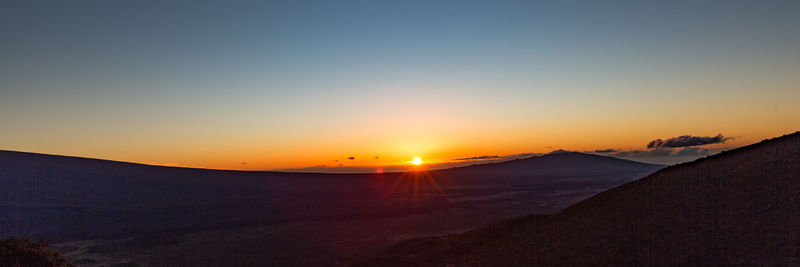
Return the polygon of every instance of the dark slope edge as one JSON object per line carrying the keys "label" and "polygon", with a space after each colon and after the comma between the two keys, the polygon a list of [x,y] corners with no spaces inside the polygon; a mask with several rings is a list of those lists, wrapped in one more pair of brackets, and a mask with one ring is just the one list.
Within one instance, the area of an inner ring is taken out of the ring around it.
{"label": "dark slope edge", "polygon": [[800,251],[800,132],[790,134],[694,161],[665,168],[649,176],[606,191],[569,207],[551,216],[534,215],[503,221],[461,234],[410,240],[393,246],[377,257],[361,264],[368,265],[604,265],[638,264],[659,265],[686,264],[797,264]]}
{"label": "dark slope edge", "polygon": [[569,176],[594,175],[608,173],[612,173],[616,174],[622,171],[639,170],[652,172],[664,167],[663,165],[646,163],[628,160],[605,156],[575,152],[559,152],[521,159],[517,159],[501,162],[473,165],[442,170],[438,171],[442,173],[455,174],[460,176],[467,175],[474,176],[497,175],[509,176],[522,175],[542,175]]}
{"label": "dark slope edge", "polygon": [[[182,233],[260,225],[273,225],[297,222],[393,218],[453,209],[472,209],[476,200],[452,202],[451,198],[470,199],[513,192],[513,196],[487,201],[497,205],[512,205],[512,197],[535,204],[538,200],[530,197],[557,190],[569,192],[536,207],[541,212],[553,212],[564,203],[575,203],[573,199],[624,183],[655,171],[662,166],[584,154],[543,156],[514,162],[525,166],[516,168],[514,175],[501,172],[507,168],[495,168],[499,172],[485,171],[492,164],[477,166],[482,171],[473,171],[469,168],[427,173],[437,183],[420,183],[419,188],[409,189],[414,176],[401,173],[365,174],[331,174],[220,170],[156,166],[105,160],[9,151],[0,151],[0,237],[11,235],[54,238],[57,242],[90,239],[118,239],[150,233],[171,232]],[[577,175],[576,170],[587,170],[600,165],[611,172]],[[417,192],[424,194],[434,193],[435,197],[415,199]]]}
{"label": "dark slope edge", "polygon": [[[482,175],[487,173],[496,174],[512,174],[519,173],[523,174],[558,175],[569,175],[577,173],[593,174],[591,173],[638,170],[654,171],[665,166],[579,152],[563,152],[506,161],[480,164],[437,170],[435,171],[445,173]],[[113,168],[128,171],[139,169],[148,169],[148,171],[175,172],[237,173],[280,174],[307,176],[321,174],[325,174],[333,176],[356,175],[370,175],[374,173],[329,173],[307,172],[265,171],[246,171],[152,165],[120,161],[80,157],[16,151],[0,150],[0,166],[22,166],[30,168],[68,168],[72,170],[90,170],[95,171]]]}

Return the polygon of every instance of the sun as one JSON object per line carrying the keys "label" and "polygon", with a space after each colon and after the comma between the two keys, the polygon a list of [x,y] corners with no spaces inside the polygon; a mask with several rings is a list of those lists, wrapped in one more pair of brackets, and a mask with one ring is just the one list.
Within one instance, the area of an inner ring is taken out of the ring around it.
{"label": "sun", "polygon": [[422,160],[420,157],[416,157],[414,158],[410,161],[408,162],[415,165],[421,165],[423,161]]}

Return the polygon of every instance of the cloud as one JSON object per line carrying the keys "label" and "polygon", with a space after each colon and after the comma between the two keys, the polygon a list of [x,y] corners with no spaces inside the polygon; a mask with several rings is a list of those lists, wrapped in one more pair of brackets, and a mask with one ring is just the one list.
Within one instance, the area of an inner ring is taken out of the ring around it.
{"label": "cloud", "polygon": [[635,149],[631,150],[607,149],[603,149],[591,151],[587,151],[586,153],[592,153],[603,154],[608,156],[628,158],[647,158],[670,157],[699,156],[705,156],[719,151],[718,149],[712,151],[711,149],[696,147],[680,147],[678,148],[665,147],[661,148],[642,150]]}
{"label": "cloud", "polygon": [[686,147],[676,151],[674,154],[676,156],[703,156],[707,155],[711,153],[709,149],[696,147]]}
{"label": "cloud", "polygon": [[673,149],[653,149],[649,150],[635,150],[619,151],[612,154],[612,156],[625,157],[633,158],[656,157],[662,157],[669,156],[673,153]]}
{"label": "cloud", "polygon": [[356,157],[351,156],[347,158],[350,160],[354,160],[355,158]]}
{"label": "cloud", "polygon": [[514,154],[506,156],[504,157],[507,158],[525,158],[542,155],[542,153],[517,153],[519,154]]}
{"label": "cloud", "polygon": [[543,155],[540,153],[517,153],[519,154],[501,155],[503,156],[497,155],[485,155],[452,159],[458,161],[474,161],[497,160],[507,160],[525,158]]}
{"label": "cloud", "polygon": [[577,152],[575,151],[561,149],[557,149],[557,150],[552,151],[548,153],[547,154],[547,155],[560,154],[566,153]]}
{"label": "cloud", "polygon": [[609,149],[602,149],[594,150],[593,153],[609,153],[620,152],[620,150],[611,148],[607,148]]}
{"label": "cloud", "polygon": [[732,137],[726,137],[721,134],[717,134],[719,135],[711,137],[707,136],[697,136],[685,135],[677,137],[670,138],[665,140],[657,139],[652,141],[647,144],[647,148],[674,148],[678,147],[699,146],[703,145],[719,143],[723,143],[728,140],[733,139]]}
{"label": "cloud", "polygon": [[663,147],[664,148],[659,148],[643,150],[619,150],[616,152],[605,153],[593,152],[595,153],[614,157],[646,162],[669,165],[679,163],[691,161],[701,157],[717,153],[723,149],[710,149],[698,147],[681,147],[677,148]]}
{"label": "cloud", "polygon": [[477,160],[492,159],[496,159],[501,158],[500,156],[496,155],[485,155],[481,156],[476,156],[472,157],[460,158],[452,159],[455,160],[459,161],[470,160]]}

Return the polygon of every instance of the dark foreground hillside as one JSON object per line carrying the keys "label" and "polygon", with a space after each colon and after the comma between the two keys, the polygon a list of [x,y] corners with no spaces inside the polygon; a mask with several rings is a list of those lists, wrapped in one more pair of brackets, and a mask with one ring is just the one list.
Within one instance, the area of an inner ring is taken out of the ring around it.
{"label": "dark foreground hillside", "polygon": [[501,219],[533,213],[552,213],[594,194],[654,172],[663,166],[577,153],[545,155],[511,162],[515,167],[512,173],[489,164],[443,171],[370,174],[332,174],[231,171],[162,167],[110,161],[6,151],[0,151],[0,239],[12,235],[54,239],[53,247],[77,265],[207,266],[250,266],[347,265],[358,259],[369,258],[390,245],[411,238],[461,232]]}
{"label": "dark foreground hillside", "polygon": [[692,264],[729,265],[733,264],[754,265],[798,264],[800,256],[800,132],[792,134],[687,163],[665,168],[649,176],[604,192],[576,204],[550,216],[530,216],[501,222],[461,234],[410,240],[394,246],[365,264],[372,265],[611,265],[643,264],[658,265]]}

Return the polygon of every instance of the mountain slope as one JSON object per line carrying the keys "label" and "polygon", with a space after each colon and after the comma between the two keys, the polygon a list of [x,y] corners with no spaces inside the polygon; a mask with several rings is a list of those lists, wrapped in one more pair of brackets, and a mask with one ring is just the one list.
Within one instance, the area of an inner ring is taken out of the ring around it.
{"label": "mountain slope", "polygon": [[440,172],[447,173],[474,175],[497,175],[514,176],[537,175],[560,176],[574,176],[608,174],[615,174],[621,171],[625,172],[638,171],[649,173],[664,167],[663,165],[645,163],[598,155],[575,152],[559,152],[526,158],[494,163],[474,165],[443,170]]}
{"label": "mountain slope", "polygon": [[501,222],[462,234],[412,240],[396,245],[367,264],[464,265],[600,265],[643,264],[664,265],[687,264],[776,264],[797,263],[800,249],[800,137],[799,132],[694,161],[666,168],[646,177],[596,195],[547,217],[533,216]]}
{"label": "mountain slope", "polygon": [[[153,166],[113,161],[6,151],[0,151],[0,237],[15,235],[52,238],[66,248],[82,247],[67,254],[73,260],[101,257],[95,264],[133,262],[143,265],[320,265],[334,261],[344,264],[372,255],[390,245],[413,236],[427,236],[460,231],[480,226],[500,219],[532,213],[551,213],[604,190],[653,172],[662,167],[583,154],[561,159],[549,155],[516,162],[525,164],[510,174],[501,172],[505,167],[490,171],[492,164],[456,170],[410,173],[340,174],[232,171]],[[610,172],[575,172],[600,161],[619,166]],[[571,168],[555,168],[563,165]]]}

